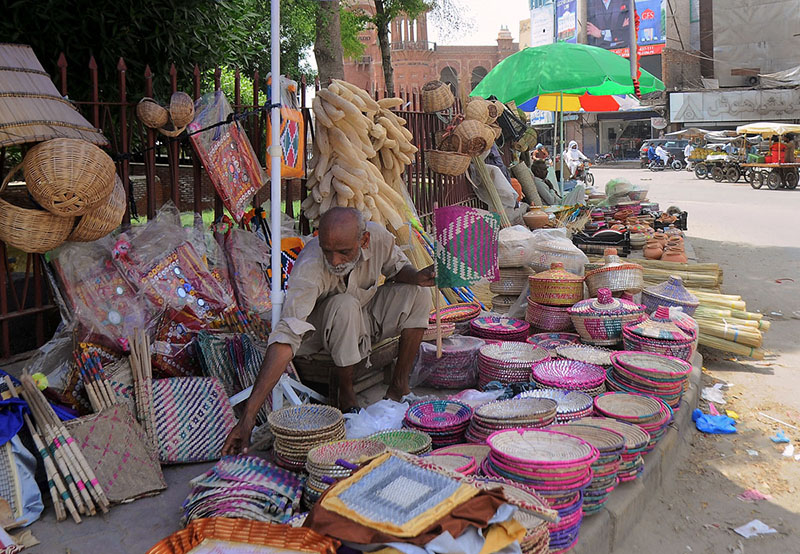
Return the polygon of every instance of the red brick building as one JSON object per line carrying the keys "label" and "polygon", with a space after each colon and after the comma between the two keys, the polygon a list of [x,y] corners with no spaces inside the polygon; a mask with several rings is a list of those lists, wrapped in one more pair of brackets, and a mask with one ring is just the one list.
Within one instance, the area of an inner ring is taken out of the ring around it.
{"label": "red brick building", "polygon": [[[441,46],[428,40],[427,21],[426,14],[414,19],[400,18],[393,20],[390,26],[390,39],[395,91],[410,91],[421,88],[428,81],[438,79],[451,84],[454,90],[466,94],[501,60],[519,50],[519,46],[513,39],[507,28],[501,28],[497,38],[497,45],[483,46]],[[355,60],[345,60],[345,79],[369,91],[385,89],[379,48],[376,31],[372,29],[362,33],[359,38],[366,47],[363,57]],[[369,13],[375,12],[372,4],[362,4],[357,7]]]}

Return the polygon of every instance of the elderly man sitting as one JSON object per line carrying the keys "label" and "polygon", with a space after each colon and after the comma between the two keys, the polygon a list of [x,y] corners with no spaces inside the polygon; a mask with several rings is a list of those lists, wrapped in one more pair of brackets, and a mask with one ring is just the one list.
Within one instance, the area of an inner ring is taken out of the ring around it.
{"label": "elderly man sitting", "polygon": [[[346,412],[358,406],[353,386],[353,366],[369,355],[372,343],[400,335],[398,358],[386,396],[397,401],[410,392],[408,381],[413,362],[428,322],[431,305],[431,292],[423,287],[434,286],[433,266],[417,271],[396,245],[392,234],[376,223],[367,223],[360,212],[351,208],[333,208],[320,217],[318,237],[310,241],[301,252],[291,272],[280,321],[270,336],[268,348],[243,416],[228,437],[223,448],[223,454],[237,453],[247,449],[257,413],[293,357],[322,353],[329,354],[337,367],[339,386],[339,408]],[[387,281],[379,286],[382,275]]]}

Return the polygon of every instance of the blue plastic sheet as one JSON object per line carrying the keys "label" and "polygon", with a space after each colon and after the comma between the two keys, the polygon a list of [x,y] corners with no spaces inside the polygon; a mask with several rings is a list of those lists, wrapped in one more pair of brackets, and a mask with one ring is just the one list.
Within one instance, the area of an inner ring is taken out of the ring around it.
{"label": "blue plastic sheet", "polygon": [[726,415],[716,415],[705,414],[699,409],[695,409],[692,414],[692,419],[699,431],[710,434],[729,434],[736,433],[736,421],[732,418]]}

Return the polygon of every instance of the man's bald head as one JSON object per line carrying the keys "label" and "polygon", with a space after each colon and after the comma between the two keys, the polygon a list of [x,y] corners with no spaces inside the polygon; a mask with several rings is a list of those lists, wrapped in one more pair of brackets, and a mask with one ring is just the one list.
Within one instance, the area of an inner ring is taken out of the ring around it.
{"label": "man's bald head", "polygon": [[369,243],[369,234],[366,229],[366,220],[361,212],[353,208],[334,207],[323,214],[319,221],[319,243],[325,258],[328,270],[337,275],[349,273],[360,258],[361,249],[367,247]]}

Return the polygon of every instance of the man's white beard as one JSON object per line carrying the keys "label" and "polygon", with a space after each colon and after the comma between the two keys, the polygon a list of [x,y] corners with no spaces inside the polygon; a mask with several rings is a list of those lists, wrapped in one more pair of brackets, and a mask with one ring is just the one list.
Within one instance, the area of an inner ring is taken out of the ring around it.
{"label": "man's white beard", "polygon": [[336,276],[342,277],[348,275],[356,266],[361,259],[361,251],[359,250],[357,257],[353,261],[346,263],[340,264],[336,266],[331,265],[327,258],[323,256],[325,266],[328,271],[332,274]]}

